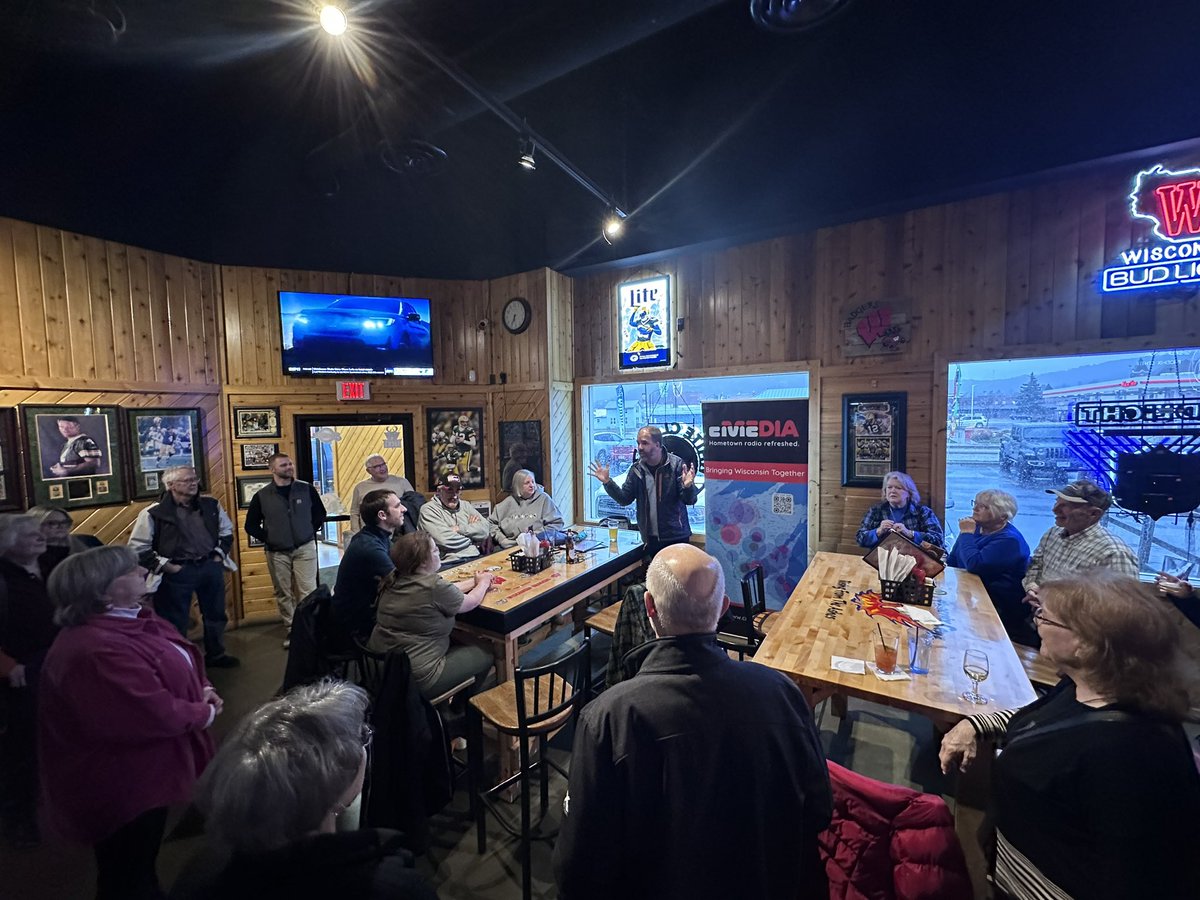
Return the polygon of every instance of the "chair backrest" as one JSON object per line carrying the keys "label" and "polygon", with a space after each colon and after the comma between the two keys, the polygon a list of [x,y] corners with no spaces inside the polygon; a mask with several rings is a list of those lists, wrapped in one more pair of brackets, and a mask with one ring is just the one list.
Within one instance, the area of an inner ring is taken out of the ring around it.
{"label": "chair backrest", "polygon": [[371,650],[361,639],[355,638],[354,641],[357,652],[356,665],[358,685],[364,689],[373,700],[377,697],[382,686],[387,654]]}
{"label": "chair backrest", "polygon": [[744,633],[750,646],[756,648],[762,640],[755,625],[755,618],[766,611],[764,573],[761,565],[755,565],[743,578],[741,582],[744,616]]}
{"label": "chair backrest", "polygon": [[582,637],[575,649],[547,664],[531,668],[517,668],[514,674],[519,737],[526,738],[533,728],[560,727],[576,715],[590,694],[590,638]]}

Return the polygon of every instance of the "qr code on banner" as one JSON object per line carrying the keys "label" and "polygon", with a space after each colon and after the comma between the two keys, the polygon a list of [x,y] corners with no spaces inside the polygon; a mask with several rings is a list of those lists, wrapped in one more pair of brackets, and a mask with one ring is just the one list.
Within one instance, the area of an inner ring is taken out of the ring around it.
{"label": "qr code on banner", "polygon": [[772,513],[779,515],[792,515],[794,510],[794,497],[789,494],[776,493],[772,497]]}

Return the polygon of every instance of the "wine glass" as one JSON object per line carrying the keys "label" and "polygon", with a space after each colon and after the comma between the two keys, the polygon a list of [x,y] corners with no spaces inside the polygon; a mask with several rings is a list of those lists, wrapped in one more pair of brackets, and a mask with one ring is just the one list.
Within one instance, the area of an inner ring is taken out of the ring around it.
{"label": "wine glass", "polygon": [[972,681],[972,689],[964,692],[960,695],[963,699],[977,705],[985,705],[990,701],[979,694],[979,684],[988,678],[990,669],[988,655],[982,650],[968,649],[964,652],[963,663],[963,671]]}

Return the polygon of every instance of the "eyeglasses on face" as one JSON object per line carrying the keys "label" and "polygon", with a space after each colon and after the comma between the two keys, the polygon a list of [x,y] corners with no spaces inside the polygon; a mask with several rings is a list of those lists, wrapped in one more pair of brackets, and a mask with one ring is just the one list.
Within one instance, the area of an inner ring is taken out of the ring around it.
{"label": "eyeglasses on face", "polygon": [[1040,606],[1034,609],[1033,617],[1036,623],[1055,626],[1067,630],[1071,630],[1070,626],[1055,620],[1051,619],[1044,615],[1043,609]]}

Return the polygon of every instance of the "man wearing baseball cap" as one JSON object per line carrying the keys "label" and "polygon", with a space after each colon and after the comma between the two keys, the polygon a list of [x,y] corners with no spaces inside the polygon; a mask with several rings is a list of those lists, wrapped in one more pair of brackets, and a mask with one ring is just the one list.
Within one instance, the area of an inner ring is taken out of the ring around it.
{"label": "man wearing baseball cap", "polygon": [[1053,509],[1055,524],[1042,537],[1032,556],[1023,584],[1027,592],[1025,602],[1036,603],[1038,586],[1049,581],[1067,578],[1088,570],[1105,569],[1135,578],[1139,575],[1136,557],[1127,545],[1098,524],[1112,504],[1112,496],[1090,480],[1080,480],[1059,489],[1048,489],[1047,493],[1056,495]]}
{"label": "man wearing baseball cap", "polygon": [[488,523],[471,504],[461,504],[460,495],[462,485],[460,476],[454,473],[440,475],[437,481],[435,499],[423,505],[419,515],[419,528],[431,536],[439,550],[443,563],[454,564],[479,556],[479,550],[474,542],[487,540],[489,533]]}

